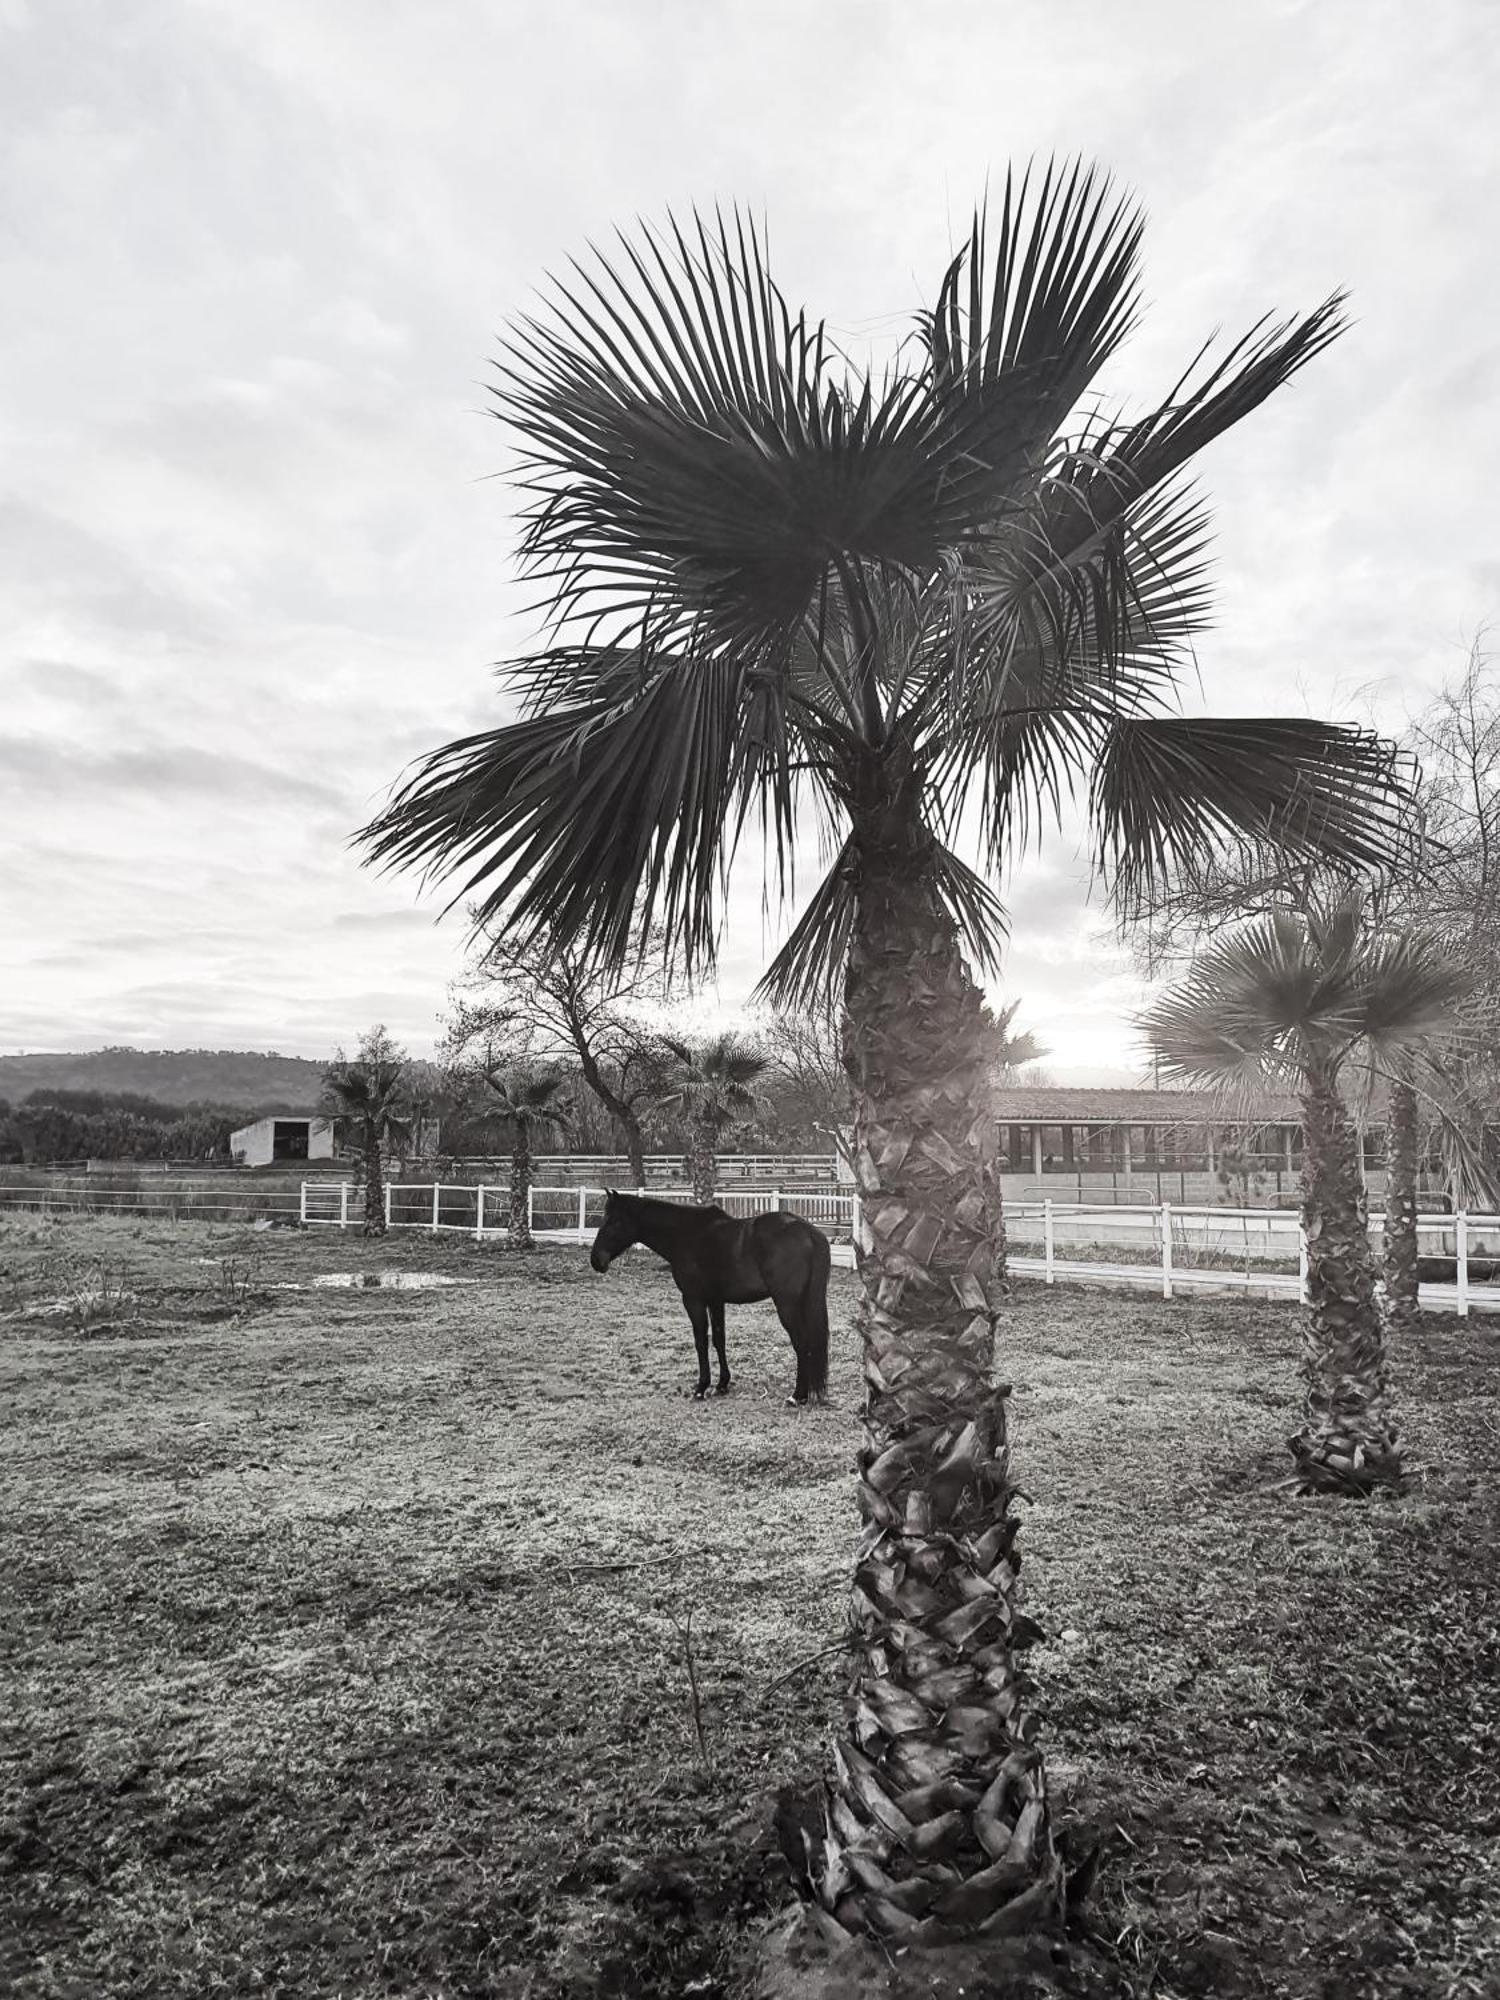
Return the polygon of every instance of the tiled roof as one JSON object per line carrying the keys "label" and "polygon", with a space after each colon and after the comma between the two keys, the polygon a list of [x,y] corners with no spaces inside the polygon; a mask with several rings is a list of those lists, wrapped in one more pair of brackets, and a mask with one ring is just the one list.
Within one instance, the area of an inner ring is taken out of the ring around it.
{"label": "tiled roof", "polygon": [[997,1090],[997,1110],[1000,1123],[1150,1124],[1155,1125],[1181,1124],[1226,1126],[1263,1123],[1300,1124],[1302,1107],[1294,1093],[1267,1090],[1247,1099],[1243,1094],[1196,1090],[1145,1090],[1016,1085]]}

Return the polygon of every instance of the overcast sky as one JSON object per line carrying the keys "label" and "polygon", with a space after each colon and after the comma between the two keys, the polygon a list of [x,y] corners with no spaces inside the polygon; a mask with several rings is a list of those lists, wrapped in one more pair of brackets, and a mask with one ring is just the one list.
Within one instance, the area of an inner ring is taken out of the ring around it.
{"label": "overcast sky", "polygon": [[[1500,19],[1493,0],[1003,0],[965,9],[923,0],[426,0],[0,0],[0,510],[0,1050],[215,1045],[320,1055],[378,1019],[422,1053],[462,957],[462,918],[433,923],[440,899],[362,868],[345,843],[408,761],[455,734],[503,720],[489,664],[535,641],[513,579],[503,433],[482,411],[495,337],[551,268],[633,215],[733,199],[765,211],[779,284],[850,339],[886,334],[934,289],[987,177],[1033,153],[1080,151],[1108,166],[1145,204],[1144,321],[1108,379],[1137,404],[1164,393],[1204,338],[1351,288],[1355,329],[1199,462],[1217,513],[1217,628],[1201,646],[1202,709],[1400,720],[1459,668],[1473,630],[1500,615],[1500,265]],[[1137,1061],[1127,1018],[1141,991],[1102,929],[1073,840],[1028,857],[1008,889],[1014,936],[1005,985],[1054,1051],[1056,1072]],[[720,992],[740,1001],[773,950],[753,871],[742,873]]]}

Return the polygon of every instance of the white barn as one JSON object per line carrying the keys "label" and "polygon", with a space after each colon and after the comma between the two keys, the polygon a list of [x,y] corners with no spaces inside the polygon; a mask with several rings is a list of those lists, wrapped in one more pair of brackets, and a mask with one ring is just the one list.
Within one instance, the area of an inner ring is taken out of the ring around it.
{"label": "white barn", "polygon": [[264,1118],[230,1135],[230,1153],[238,1163],[252,1167],[313,1160],[332,1160],[335,1150],[334,1122],[331,1118],[312,1116],[278,1116]]}

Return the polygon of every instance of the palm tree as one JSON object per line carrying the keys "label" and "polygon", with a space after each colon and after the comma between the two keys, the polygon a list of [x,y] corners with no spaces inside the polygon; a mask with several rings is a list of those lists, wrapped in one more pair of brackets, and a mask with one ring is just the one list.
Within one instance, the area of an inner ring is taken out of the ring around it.
{"label": "palm tree", "polygon": [[509,1127],[512,1149],[508,1242],[511,1248],[530,1250],[534,1245],[530,1222],[529,1192],[534,1174],[533,1144],[536,1139],[555,1135],[567,1129],[566,1107],[560,1100],[568,1082],[561,1072],[530,1074],[519,1068],[487,1073],[486,1082],[495,1100],[493,1110]]}
{"label": "palm tree", "polygon": [[714,1201],[717,1176],[717,1150],[724,1132],[754,1112],[759,1101],[752,1085],[770,1068],[770,1059],[730,1030],[696,1042],[666,1035],[662,1039],[672,1065],[668,1073],[666,1101],[680,1104],[691,1128],[690,1165],[694,1200],[705,1205]]}
{"label": "palm tree", "polygon": [[1352,1492],[1400,1480],[1401,1458],[1387,1392],[1385,1350],[1356,1130],[1340,1085],[1361,1062],[1408,1078],[1413,1052],[1447,1032],[1467,982],[1439,936],[1415,929],[1371,926],[1365,897],[1353,891],[1322,907],[1274,913],[1200,954],[1186,979],[1143,1017],[1147,1038],[1169,1076],[1206,1085],[1246,1084],[1268,1078],[1291,1084],[1301,1093],[1304,1126],[1303,1219],[1307,1248],[1309,1306],[1301,1370],[1307,1391],[1307,1424],[1290,1442],[1299,1478],[1306,1489]]}
{"label": "palm tree", "polygon": [[1393,839],[1391,751],[1370,735],[1296,719],[1193,721],[1170,711],[1206,608],[1206,511],[1178,477],[1196,453],[1271,396],[1341,331],[1338,297],[1189,370],[1158,408],[1128,422],[1083,399],[1136,320],[1140,213],[1079,165],[1007,180],[997,216],[981,212],[909,341],[879,366],[855,364],[772,284],[758,231],[738,214],[648,230],[557,282],[555,300],[510,335],[495,393],[521,448],[524,568],[551,593],[551,644],[510,671],[522,718],[434,751],[361,836],[373,861],[446,875],[535,934],[621,964],[641,926],[661,920],[693,976],[715,960],[727,863],[754,812],[780,893],[795,891],[793,837],[804,802],[818,809],[832,858],[762,986],[773,1004],[797,1005],[842,987],[844,1056],[854,1098],[866,1400],[854,1606],[858,1667],[823,1839],[804,1861],[810,1890],[834,1925],[929,1940],[1027,1924],[1056,1910],[1060,1876],[1025,1680],[1004,1389],[991,1372],[1004,1284],[993,1021],[974,973],[994,970],[1004,928],[996,891],[953,847],[971,824],[990,876],[1072,791],[1086,793],[1100,862],[1123,901],[1204,848],[1259,831],[1286,849],[1375,862]]}
{"label": "palm tree", "polygon": [[365,1218],[362,1232],[367,1236],[384,1236],[387,1228],[384,1201],[382,1147],[392,1139],[404,1140],[410,1128],[405,1095],[405,1058],[380,1025],[363,1036],[356,1058],[350,1062],[340,1049],[323,1079],[324,1101],[354,1126],[363,1157],[365,1189]]}
{"label": "palm tree", "polygon": [[1013,1081],[1016,1072],[1022,1067],[1045,1059],[1050,1051],[1032,1030],[1012,1031],[1014,1019],[1022,1003],[1018,998],[996,1011],[995,1018],[997,1046],[996,1055],[997,1067],[1006,1081]]}

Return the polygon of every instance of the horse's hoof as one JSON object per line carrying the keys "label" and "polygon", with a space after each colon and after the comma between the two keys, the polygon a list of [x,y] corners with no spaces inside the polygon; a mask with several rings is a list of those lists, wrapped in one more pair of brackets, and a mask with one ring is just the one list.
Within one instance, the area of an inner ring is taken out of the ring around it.
{"label": "horse's hoof", "polygon": [[693,1392],[693,1400],[704,1400],[707,1396],[709,1392],[707,1384],[697,1387]]}
{"label": "horse's hoof", "polygon": [[800,1397],[794,1394],[786,1399],[786,1408],[805,1408],[808,1400],[804,1395]]}
{"label": "horse's hoof", "polygon": [[721,1381],[717,1386],[715,1392],[719,1396],[726,1396],[730,1391],[730,1382],[726,1381]]}

